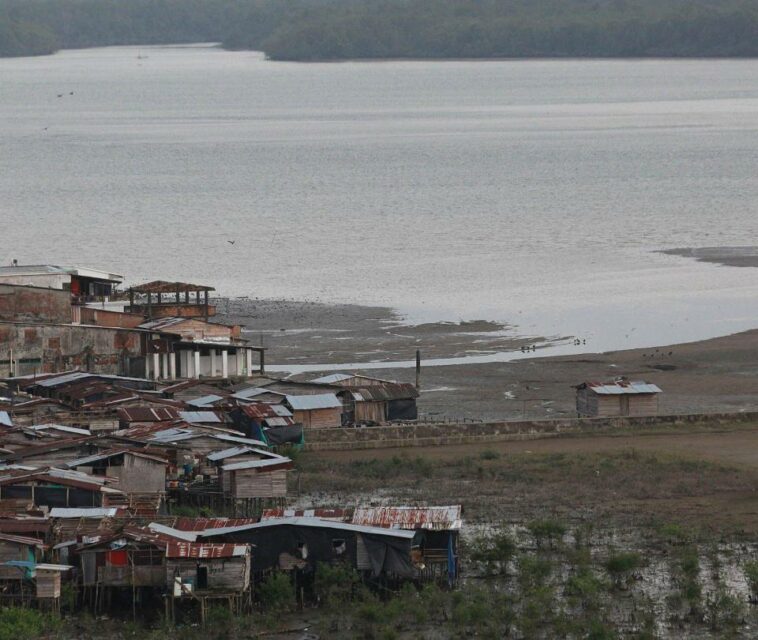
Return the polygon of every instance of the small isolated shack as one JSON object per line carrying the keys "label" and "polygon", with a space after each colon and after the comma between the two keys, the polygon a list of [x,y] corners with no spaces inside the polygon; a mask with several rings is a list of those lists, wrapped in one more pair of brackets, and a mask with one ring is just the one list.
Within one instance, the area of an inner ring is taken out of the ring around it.
{"label": "small isolated shack", "polygon": [[579,417],[611,417],[628,416],[633,417],[658,415],[658,396],[662,391],[658,386],[642,381],[629,381],[625,379],[620,379],[605,383],[591,382],[585,382],[575,387],[576,391],[576,406]]}

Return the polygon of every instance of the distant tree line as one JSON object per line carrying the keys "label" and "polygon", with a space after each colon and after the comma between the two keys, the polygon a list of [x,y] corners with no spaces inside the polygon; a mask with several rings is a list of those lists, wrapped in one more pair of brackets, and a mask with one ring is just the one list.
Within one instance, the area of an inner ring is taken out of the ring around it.
{"label": "distant tree line", "polygon": [[163,44],[217,40],[229,49],[259,49],[275,60],[324,60],[389,58],[603,57],[694,56],[758,57],[758,1],[754,0],[0,0],[0,56],[44,54],[63,48],[132,44]]}

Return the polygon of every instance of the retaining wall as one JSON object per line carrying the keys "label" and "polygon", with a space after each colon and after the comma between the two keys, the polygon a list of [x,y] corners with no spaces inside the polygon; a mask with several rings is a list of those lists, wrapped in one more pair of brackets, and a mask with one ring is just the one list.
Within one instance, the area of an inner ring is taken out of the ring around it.
{"label": "retaining wall", "polygon": [[690,425],[716,426],[758,422],[758,412],[742,413],[686,414],[646,417],[568,419],[474,423],[390,425],[381,427],[312,429],[305,429],[305,450],[337,450],[406,447],[479,443],[546,438],[562,434],[581,433],[603,433],[626,429],[640,428],[649,429]]}

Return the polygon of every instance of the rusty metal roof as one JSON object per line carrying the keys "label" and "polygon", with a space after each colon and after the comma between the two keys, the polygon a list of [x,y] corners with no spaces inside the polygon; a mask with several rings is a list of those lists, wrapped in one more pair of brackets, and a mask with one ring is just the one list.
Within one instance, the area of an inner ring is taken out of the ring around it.
{"label": "rusty metal roof", "polygon": [[397,529],[415,530],[419,529],[436,530],[459,530],[462,525],[460,504],[450,506],[416,507],[407,506],[393,507],[356,507],[351,523],[361,525]]}
{"label": "rusty metal roof", "polygon": [[219,543],[200,543],[178,542],[171,542],[167,544],[166,553],[166,558],[187,558],[210,559],[239,557],[243,557],[250,552],[250,545],[241,544]]}
{"label": "rusty metal roof", "polygon": [[405,399],[413,399],[419,397],[419,393],[415,386],[409,383],[385,383],[387,384],[364,386],[366,387],[351,387],[347,389],[353,396],[356,401],[363,401],[378,402]]}
{"label": "rusty metal roof", "polygon": [[244,526],[258,522],[258,518],[228,518],[224,517],[216,518],[199,518],[179,517],[174,524],[175,530],[199,532],[209,529],[228,527]]}
{"label": "rusty metal roof", "polygon": [[325,520],[331,520],[341,522],[349,522],[352,515],[352,510],[348,509],[336,509],[324,508],[302,509],[280,508],[272,508],[270,509],[264,509],[261,516],[261,521],[297,517],[313,517]]}
{"label": "rusty metal roof", "polygon": [[39,547],[40,548],[46,548],[46,546],[42,540],[35,538],[24,536],[20,536],[4,533],[0,533],[0,540],[23,545]]}
{"label": "rusty metal roof", "polygon": [[202,291],[215,291],[215,288],[210,286],[179,282],[173,282],[158,280],[149,282],[129,288],[135,293],[141,294],[154,293],[172,293],[181,292],[179,293]]}
{"label": "rusty metal roof", "polygon": [[239,405],[242,412],[249,417],[256,419],[263,419],[279,417],[291,417],[292,413],[285,407],[281,405],[272,405],[265,403],[252,403],[254,404]]}
{"label": "rusty metal roof", "polygon": [[121,408],[117,410],[117,414],[120,420],[127,422],[156,422],[174,420],[179,417],[179,411],[173,407],[157,407],[153,408],[147,407],[130,407],[126,408]]}

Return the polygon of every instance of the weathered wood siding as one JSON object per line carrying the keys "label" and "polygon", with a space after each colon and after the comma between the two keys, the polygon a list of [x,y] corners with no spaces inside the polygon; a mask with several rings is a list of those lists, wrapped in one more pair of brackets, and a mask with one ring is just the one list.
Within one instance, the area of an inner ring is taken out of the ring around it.
{"label": "weathered wood siding", "polygon": [[651,416],[658,414],[658,401],[657,394],[633,394],[599,395],[588,389],[579,389],[576,396],[576,404],[578,415],[604,418],[622,416]]}
{"label": "weathered wood siding", "polygon": [[239,592],[246,590],[250,583],[250,554],[243,557],[206,559],[186,558],[167,559],[165,571],[165,585],[172,592],[176,577],[181,577],[183,582],[193,582],[197,591],[197,572],[198,566],[207,568],[208,590]]}
{"label": "weathered wood siding", "polygon": [[355,404],[355,422],[371,421],[380,424],[386,422],[386,403],[380,402],[356,401]]}
{"label": "weathered wood siding", "polygon": [[341,407],[333,408],[294,411],[293,416],[294,422],[301,423],[304,427],[317,428],[321,428],[340,427],[342,410]]}
{"label": "weathered wood siding", "polygon": [[37,571],[36,576],[36,594],[38,598],[58,598],[61,594],[61,573],[57,571]]}
{"label": "weathered wood siding", "polygon": [[120,481],[115,487],[126,493],[165,493],[166,477],[166,464],[131,455],[125,455],[123,466],[108,467],[107,476],[116,478]]}
{"label": "weathered wood siding", "polygon": [[[8,541],[0,541],[0,564],[12,560],[19,560],[26,561],[30,559],[29,547]],[[24,576],[24,570],[16,567],[0,567],[0,579],[5,580],[11,580],[16,579],[21,580]]]}
{"label": "weathered wood siding", "polygon": [[230,476],[230,491],[234,498],[240,499],[249,498],[263,498],[286,497],[287,493],[287,469],[280,469],[269,471],[257,471],[253,469],[245,469],[225,472],[224,476]]}

